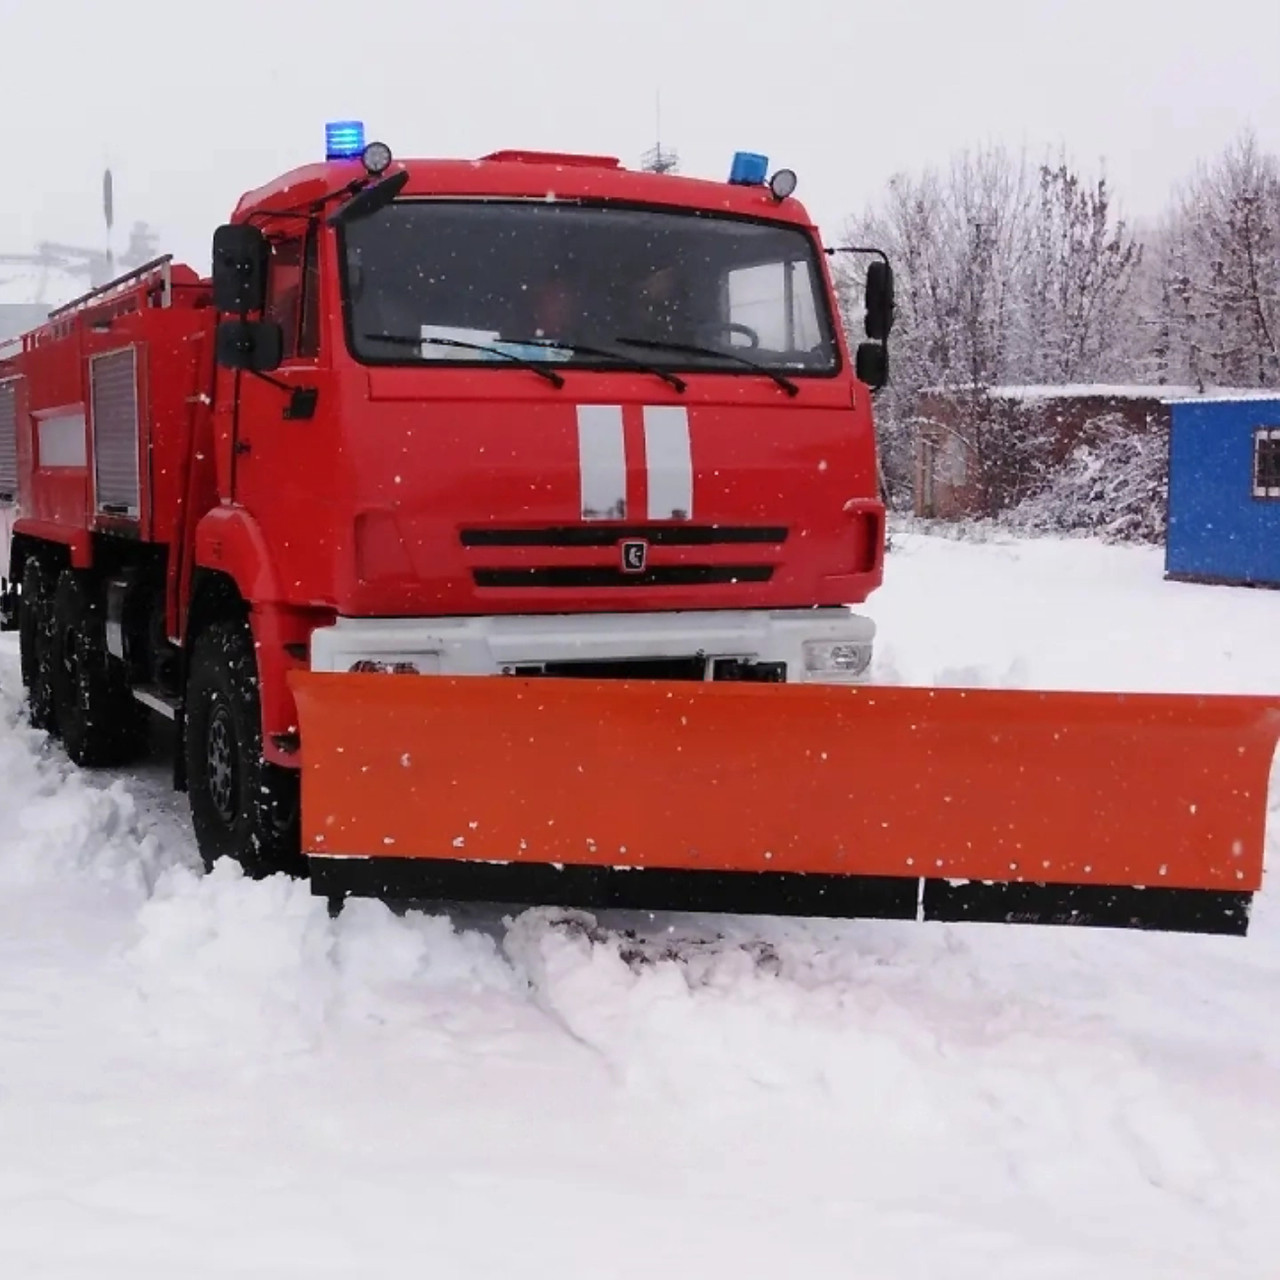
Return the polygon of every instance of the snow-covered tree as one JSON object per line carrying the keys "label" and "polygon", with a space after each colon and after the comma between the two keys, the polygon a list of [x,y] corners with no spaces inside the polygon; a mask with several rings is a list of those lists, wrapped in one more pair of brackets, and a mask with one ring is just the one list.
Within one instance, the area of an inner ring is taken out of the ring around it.
{"label": "snow-covered tree", "polygon": [[[914,450],[914,408],[921,388],[941,386],[973,398],[961,428],[979,463],[978,488],[1001,483],[1036,453],[1039,442],[1023,438],[988,407],[984,390],[1004,382],[1088,380],[1125,373],[1117,335],[1124,326],[1128,293],[1142,252],[1124,223],[1117,220],[1106,181],[1086,182],[1064,161],[1031,169],[1024,158],[995,148],[959,154],[947,170],[895,176],[883,204],[850,221],[846,234],[856,243],[877,245],[888,251],[898,278],[898,325],[892,342],[891,387],[883,396],[880,415],[882,452],[891,490],[906,498]],[[858,323],[859,277],[844,263],[840,280],[850,322]]]}
{"label": "snow-covered tree", "polygon": [[1038,198],[1031,212],[1030,249],[1026,274],[1019,291],[1024,299],[1025,327],[1016,344],[1015,360],[1021,379],[1029,382],[1066,383],[1122,378],[1130,374],[1122,336],[1130,319],[1127,301],[1143,251],[1123,220],[1114,218],[1111,193],[1104,177],[1088,184],[1062,160],[1056,166],[1040,166]]}
{"label": "snow-covered tree", "polygon": [[1202,165],[1176,197],[1174,207],[1154,241],[1156,265],[1145,317],[1151,333],[1149,363],[1174,381],[1223,386],[1275,386],[1280,380],[1280,160],[1260,150],[1252,133],[1245,132],[1211,165]]}
{"label": "snow-covered tree", "polygon": [[[1013,292],[1026,252],[1026,209],[1030,200],[1024,164],[999,148],[956,156],[948,171],[894,176],[883,204],[850,221],[846,231],[851,242],[884,248],[894,265],[897,282],[897,322],[892,342],[891,386],[882,396],[880,418],[882,459],[891,494],[900,500],[908,498],[914,434],[912,416],[916,395],[925,386],[984,387],[1005,374]],[[842,297],[851,325],[859,324],[863,263],[844,259],[836,266]]]}
{"label": "snow-covered tree", "polygon": [[[1029,488],[1052,478],[1041,460],[1046,442],[1025,419],[1012,424],[984,393],[997,384],[1127,382],[1211,386],[1280,386],[1280,161],[1246,132],[1179,190],[1165,216],[1139,236],[1119,215],[1106,177],[1086,178],[1063,157],[1034,166],[998,147],[959,154],[947,168],[894,176],[883,199],[848,222],[848,241],[885,249],[897,274],[898,321],[891,345],[890,382],[877,405],[882,461],[891,495],[900,507],[910,503],[920,391],[945,387],[962,403],[960,431],[976,462],[975,485],[991,502],[1021,501]],[[862,263],[844,258],[835,268],[850,332],[860,332]],[[1127,451],[1110,430],[1105,444],[1080,455],[1075,496],[1092,483],[1091,461],[1103,457],[1108,475]],[[1149,490],[1150,458],[1137,446],[1130,452],[1146,466],[1134,490]],[[1151,521],[1129,519],[1126,527],[1153,529]]]}

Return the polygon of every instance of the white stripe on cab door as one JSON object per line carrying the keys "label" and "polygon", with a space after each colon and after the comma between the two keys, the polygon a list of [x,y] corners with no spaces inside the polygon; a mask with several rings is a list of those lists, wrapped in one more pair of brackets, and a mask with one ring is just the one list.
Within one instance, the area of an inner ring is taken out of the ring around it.
{"label": "white stripe on cab door", "polygon": [[626,487],[626,466],[622,407],[618,405],[582,405],[577,407],[578,444],[580,476],[580,511],[582,520],[624,520],[627,516]]}
{"label": "white stripe on cab door", "polygon": [[643,411],[648,489],[648,518],[655,520],[677,519],[686,520],[693,518],[693,477],[690,436],[687,410],[680,406],[646,406]]}

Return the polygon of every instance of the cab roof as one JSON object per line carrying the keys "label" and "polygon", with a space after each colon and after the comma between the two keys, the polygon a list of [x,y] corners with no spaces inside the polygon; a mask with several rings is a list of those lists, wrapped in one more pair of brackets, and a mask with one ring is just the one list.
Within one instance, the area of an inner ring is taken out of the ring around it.
{"label": "cab roof", "polygon": [[[766,185],[746,185],[624,168],[615,157],[503,149],[475,159],[410,159],[393,161],[388,173],[405,170],[410,174],[401,198],[438,196],[496,198],[588,199],[664,206],[763,218],[813,228],[805,207],[793,197],[777,201]],[[241,222],[253,212],[299,210],[339,191],[365,174],[358,158],[316,163],[299,167],[242,196],[232,219]]]}

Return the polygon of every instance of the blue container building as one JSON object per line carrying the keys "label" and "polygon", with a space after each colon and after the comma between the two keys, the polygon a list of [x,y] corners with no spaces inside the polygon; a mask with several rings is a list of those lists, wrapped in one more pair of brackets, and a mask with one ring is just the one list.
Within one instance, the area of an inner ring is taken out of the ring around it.
{"label": "blue container building", "polygon": [[1165,574],[1172,579],[1244,585],[1280,587],[1280,395],[1279,391],[1255,395],[1170,401],[1170,436]]}

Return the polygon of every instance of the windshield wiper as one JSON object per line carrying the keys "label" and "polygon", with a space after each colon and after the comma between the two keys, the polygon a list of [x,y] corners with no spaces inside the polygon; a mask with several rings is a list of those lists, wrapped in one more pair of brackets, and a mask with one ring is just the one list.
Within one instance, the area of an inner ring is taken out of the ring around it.
{"label": "windshield wiper", "polygon": [[639,370],[650,373],[668,383],[681,393],[685,391],[687,383],[676,374],[623,352],[577,342],[537,337],[537,338],[508,340],[517,345],[538,345],[569,352],[617,360]]}
{"label": "windshield wiper", "polygon": [[441,337],[425,337],[388,333],[363,333],[364,340],[381,341],[398,345],[418,347],[425,345],[445,346],[468,349],[496,355],[531,371],[551,382],[558,388],[563,387],[565,380],[561,375],[541,362],[523,357],[494,346]]}
{"label": "windshield wiper", "polygon": [[732,360],[770,378],[792,396],[799,394],[799,385],[781,373],[735,352],[671,340],[660,340],[625,337],[616,337],[615,342],[652,350],[665,350]]}

